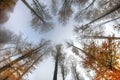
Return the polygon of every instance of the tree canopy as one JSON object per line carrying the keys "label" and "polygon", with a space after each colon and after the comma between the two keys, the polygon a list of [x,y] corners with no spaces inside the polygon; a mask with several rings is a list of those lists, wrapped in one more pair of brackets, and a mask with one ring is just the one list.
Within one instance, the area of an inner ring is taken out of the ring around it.
{"label": "tree canopy", "polygon": [[[71,75],[70,79],[77,80],[82,80],[86,78],[81,74],[82,72],[80,70],[81,66],[85,70],[86,70],[85,74],[89,79],[94,80],[119,80],[120,78],[120,49],[119,51],[120,45],[120,37],[115,34],[117,33],[112,33],[107,30],[106,30],[109,26],[113,31],[114,32],[119,32],[120,30],[120,25],[119,21],[120,17],[120,0],[50,0],[46,1],[40,0],[31,0],[31,4],[29,0],[21,0],[26,7],[31,11],[32,18],[31,23],[31,27],[37,31],[42,32],[40,33],[49,31],[55,27],[58,27],[54,25],[56,24],[58,25],[62,24],[64,26],[68,25],[71,21],[75,25],[73,26],[74,30],[70,33],[75,33],[76,37],[76,41],[66,41],[65,44],[50,44],[52,41],[41,39],[39,43],[36,45],[22,38],[22,35],[17,35],[10,31],[6,29],[1,27],[9,18],[7,14],[12,10],[16,4],[17,0],[0,0],[0,80],[23,80],[27,78],[24,76],[34,70],[39,63],[40,61],[41,63],[45,56],[46,59],[48,55],[50,57],[52,56],[54,60],[53,80],[58,80],[58,75],[60,70],[62,80],[67,80],[67,76]],[[108,26],[109,23],[113,23],[113,25]],[[74,45],[76,44],[80,45],[78,46]],[[93,72],[92,76],[91,72]]]}

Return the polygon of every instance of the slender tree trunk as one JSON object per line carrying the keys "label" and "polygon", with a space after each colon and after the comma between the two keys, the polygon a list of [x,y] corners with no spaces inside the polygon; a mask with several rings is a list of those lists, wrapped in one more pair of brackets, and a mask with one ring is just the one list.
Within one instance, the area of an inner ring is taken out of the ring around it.
{"label": "slender tree trunk", "polygon": [[77,71],[76,70],[75,68],[75,73],[77,80],[81,80],[79,78],[79,75]]}
{"label": "slender tree trunk", "polygon": [[64,65],[62,64],[60,65],[61,67],[62,79],[65,80],[65,76]]}
{"label": "slender tree trunk", "polygon": [[61,54],[61,45],[56,45],[56,51],[55,62],[54,69],[53,80],[57,80],[58,69],[59,57]]}
{"label": "slender tree trunk", "polygon": [[20,57],[19,57],[13,61],[4,66],[0,68],[0,73],[1,73],[5,70],[10,67],[17,62],[21,60],[30,56],[34,53],[38,52],[41,47],[41,46],[37,48],[28,52]]}
{"label": "slender tree trunk", "polygon": [[89,55],[92,59],[96,59],[97,58],[93,55],[92,55],[84,50],[80,48],[73,45],[74,44],[69,44],[72,46],[70,47],[73,47],[79,50],[87,55]]}
{"label": "slender tree trunk", "polygon": [[116,39],[120,39],[120,37],[115,37],[103,36],[88,36],[85,35],[81,36],[82,38],[89,39],[110,39],[108,38]]}
{"label": "slender tree trunk", "polygon": [[77,19],[81,17],[81,13],[85,12],[84,13],[89,9],[87,8],[89,8],[93,5],[96,0],[93,0],[90,4],[79,12],[75,17],[76,19],[77,17]]}
{"label": "slender tree trunk", "polygon": [[[41,14],[42,11],[41,11],[40,7],[36,1],[34,0],[33,1],[39,14]],[[43,17],[42,15],[41,18]]]}
{"label": "slender tree trunk", "polygon": [[74,80],[78,80],[76,76],[75,69],[77,67],[73,66],[73,62],[71,68],[72,68],[72,72],[74,79]]}
{"label": "slender tree trunk", "polygon": [[42,56],[44,56],[46,52],[44,53],[35,60],[32,64],[32,65],[29,66],[22,74],[18,79],[19,80],[27,73],[30,69],[31,68],[35,65],[34,64],[40,60]]}
{"label": "slender tree trunk", "polygon": [[20,54],[15,54],[13,55],[12,55],[2,60],[0,60],[0,63],[2,63],[7,60],[11,58],[12,57],[14,57]]}
{"label": "slender tree trunk", "polygon": [[118,10],[119,8],[120,10],[120,4],[117,5],[113,8],[109,10],[104,13],[99,17],[96,18],[84,26],[85,27],[81,29],[83,29],[83,31],[91,26],[87,26],[92,23],[93,23],[98,20],[114,12]]}
{"label": "slender tree trunk", "polygon": [[104,22],[99,25],[103,25],[110,22],[120,19],[120,17],[118,17],[113,19],[112,19]]}
{"label": "slender tree trunk", "polygon": [[57,53],[55,63],[54,71],[53,80],[57,80],[58,67],[58,54],[60,53]]}
{"label": "slender tree trunk", "polygon": [[43,10],[42,6],[38,0],[32,0],[37,3],[36,4],[36,5],[44,16],[47,16],[44,9]]}
{"label": "slender tree trunk", "polygon": [[35,11],[26,1],[27,0],[22,0],[22,2],[34,13],[45,25],[45,22],[42,17],[38,15]]}

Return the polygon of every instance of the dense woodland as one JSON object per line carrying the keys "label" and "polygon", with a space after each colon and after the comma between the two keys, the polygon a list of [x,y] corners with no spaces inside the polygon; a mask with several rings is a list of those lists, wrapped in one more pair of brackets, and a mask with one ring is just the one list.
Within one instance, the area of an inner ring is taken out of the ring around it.
{"label": "dense woodland", "polygon": [[[0,0],[0,80],[26,80],[27,78],[27,74],[34,71],[36,68],[36,66],[46,58],[50,56],[52,56],[54,60],[54,67],[53,80],[58,80],[58,74],[61,74],[62,80],[67,80],[66,77],[71,74],[72,78],[71,80],[86,80],[81,74],[81,72],[78,67],[82,66],[86,71],[85,75],[86,74],[89,79],[90,80],[120,80],[120,39],[119,35],[120,27],[120,0],[47,0],[50,2],[47,4],[43,4],[43,0],[31,0],[31,4],[28,0],[21,0],[24,5],[31,11],[32,18],[31,22],[32,28],[36,31],[38,31],[40,35],[50,31],[51,30],[55,28],[53,18],[56,17],[58,22],[64,26],[68,24],[70,20],[72,20],[77,24],[73,25],[74,29],[71,33],[75,33],[76,37],[76,42],[70,40],[63,42],[66,44],[60,44],[52,45],[50,40],[41,39],[37,45],[34,44],[22,38],[22,35],[17,35],[14,33],[5,28],[4,28],[3,24],[9,19],[8,13],[14,12],[14,8],[17,2],[17,0]],[[105,30],[109,27],[113,29],[113,33],[111,33],[107,30]],[[70,50],[73,54],[68,55],[69,53],[65,51],[66,49]],[[75,43],[78,43],[81,47],[76,46]],[[61,73],[57,73],[59,69]],[[110,24],[109,26],[106,24]]]}

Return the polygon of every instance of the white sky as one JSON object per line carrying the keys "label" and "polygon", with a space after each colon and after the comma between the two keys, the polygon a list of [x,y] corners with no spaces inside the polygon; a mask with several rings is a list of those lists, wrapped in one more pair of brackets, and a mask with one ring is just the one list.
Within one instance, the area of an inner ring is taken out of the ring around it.
{"label": "white sky", "polygon": [[[52,40],[53,44],[59,43],[63,43],[64,40],[74,39],[74,36],[72,32],[73,26],[74,25],[70,24],[69,25],[64,27],[61,25],[56,24],[56,28],[51,31],[44,34],[39,34],[39,33],[34,31],[31,27],[31,23],[30,22],[32,18],[30,12],[30,10],[20,1],[22,0],[19,0],[16,5],[13,13],[10,14],[10,18],[9,19],[5,24],[4,26],[17,34],[22,33],[23,37],[26,38],[31,42],[35,43],[36,45],[40,40],[40,39],[44,38],[47,39]],[[38,65],[36,70],[31,73],[33,74],[29,74],[28,77],[29,80],[52,80],[54,68],[54,63],[53,65],[54,61],[50,58],[48,59],[46,59]],[[60,78],[59,76],[59,80],[61,80]]]}
{"label": "white sky", "polygon": [[[63,43],[63,41],[71,39],[72,40],[76,39],[75,38],[75,35],[73,35],[73,30],[72,32],[74,25],[73,27],[73,22],[71,21],[68,25],[63,27],[62,25],[58,24],[56,24],[55,29],[54,29],[51,31],[44,34],[39,34],[39,33],[34,31],[31,27],[31,22],[30,22],[32,18],[30,12],[30,10],[20,1],[22,0],[19,0],[16,5],[13,13],[9,15],[11,16],[10,17],[9,19],[4,26],[6,27],[17,34],[22,33],[25,38],[31,42],[35,43],[36,45],[40,40],[40,39],[44,38],[47,39],[52,40],[53,44],[59,43]],[[53,75],[54,63],[53,65],[54,61],[50,58],[46,59],[37,66],[36,70],[32,72],[32,74],[27,75],[29,76],[29,80],[52,80]],[[112,30],[109,28],[106,30],[111,33],[112,33]],[[88,79],[86,78],[86,80],[90,80]]]}
{"label": "white sky", "polygon": [[17,2],[17,6],[16,4],[14,11],[10,16],[9,20],[6,22],[5,27],[9,28],[10,30],[18,34],[21,33],[24,35],[22,36],[29,38],[27,39],[35,43],[39,42],[40,39],[43,38],[49,39],[56,43],[59,43],[67,39],[73,39],[74,37],[73,32],[72,34],[73,25],[72,23],[66,26],[63,26],[59,24],[56,25],[54,30],[48,32],[44,34],[39,34],[39,33],[34,31],[31,27],[31,19],[32,19],[30,11],[20,0]]}

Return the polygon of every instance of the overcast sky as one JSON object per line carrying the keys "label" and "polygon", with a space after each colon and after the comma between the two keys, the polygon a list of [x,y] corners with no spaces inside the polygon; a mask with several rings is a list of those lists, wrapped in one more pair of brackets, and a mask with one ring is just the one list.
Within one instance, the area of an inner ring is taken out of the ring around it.
{"label": "overcast sky", "polygon": [[[47,39],[52,41],[53,44],[62,43],[66,40],[75,40],[75,35],[73,33],[74,22],[72,21],[70,21],[68,25],[64,26],[54,21],[56,24],[55,23],[55,28],[52,30],[46,33],[42,34],[41,34],[38,32],[34,31],[31,27],[31,19],[32,19],[30,11],[21,1],[22,0],[19,0],[16,5],[13,13],[10,14],[10,18],[9,19],[5,24],[4,26],[17,34],[22,33],[23,37],[30,41],[31,42],[36,44],[43,38]],[[42,62],[40,62],[40,63],[36,68],[36,70],[32,71],[32,74],[29,74],[28,77],[29,80],[52,80],[53,74],[54,64],[53,64],[54,62],[52,58],[51,60],[51,56],[50,58],[46,59]],[[113,34],[113,30],[110,27],[112,27],[111,24],[107,25],[105,26],[110,26],[108,27],[107,27],[107,31],[112,34]],[[81,73],[84,73],[84,71],[82,72],[81,70]],[[86,78],[85,80],[90,80]],[[50,0],[45,1],[47,2]],[[59,77],[60,79],[60,76]]]}
{"label": "overcast sky", "polygon": [[31,19],[32,19],[30,11],[21,1],[22,0],[19,0],[16,5],[13,13],[10,14],[10,17],[8,21],[6,22],[5,27],[9,28],[9,29],[18,34],[21,33],[22,33],[24,37],[25,37],[29,40],[35,43],[39,42],[40,39],[43,38],[49,39],[56,43],[59,43],[64,41],[65,40],[69,39],[73,39],[74,37],[72,30],[73,30],[73,23],[70,22],[70,24],[66,26],[64,26],[60,24],[55,24],[55,28],[52,30],[46,33],[42,34],[41,34],[38,32],[34,31],[31,27]]}
{"label": "overcast sky", "polygon": [[[4,26],[17,34],[22,33],[22,36],[31,42],[36,44],[43,38],[51,40],[53,44],[62,43],[66,40],[72,39],[73,40],[75,36],[74,36],[72,31],[73,29],[73,23],[70,22],[70,24],[66,26],[63,26],[59,24],[55,24],[55,28],[52,30],[44,34],[40,34],[40,33],[35,31],[31,28],[31,24],[30,22],[32,18],[30,12],[30,10],[20,1],[22,0],[19,0],[16,5],[14,9],[14,12],[10,14],[10,18],[9,19],[5,24]],[[32,71],[32,74],[29,74],[28,76],[29,78],[27,79],[32,80],[52,80],[53,74],[54,65],[53,62],[54,62],[51,58],[47,58],[49,59],[46,59],[38,65],[35,71]]]}

